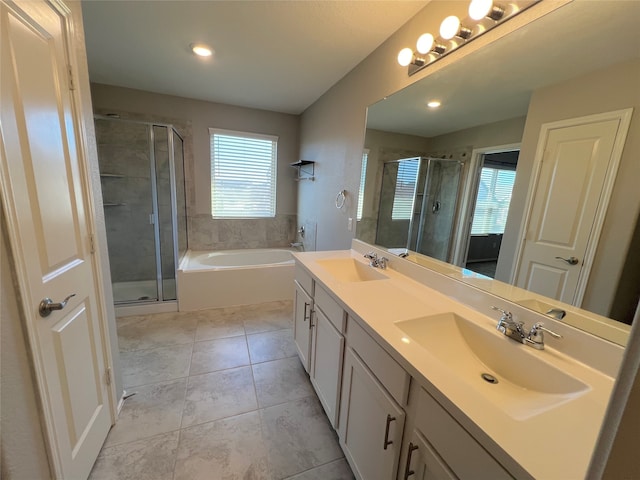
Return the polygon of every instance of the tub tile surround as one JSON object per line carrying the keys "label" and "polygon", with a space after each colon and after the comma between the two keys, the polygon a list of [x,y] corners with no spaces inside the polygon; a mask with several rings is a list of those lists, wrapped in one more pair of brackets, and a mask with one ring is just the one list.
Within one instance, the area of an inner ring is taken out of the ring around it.
{"label": "tub tile surround", "polygon": [[[295,254],[298,261],[335,296],[341,306],[362,325],[369,334],[469,432],[478,440],[491,455],[518,477],[553,478],[584,478],[623,352],[623,348],[566,325],[562,325],[546,317],[542,318],[530,311],[398,257],[392,257],[385,273],[388,279],[371,282],[339,282],[316,261],[331,258],[352,258],[366,264],[362,254],[372,251],[391,258],[389,253],[354,239],[351,250],[303,253]],[[514,348],[524,348],[526,354],[536,355],[586,384],[588,388],[569,401],[525,419],[511,418],[501,406],[456,377],[444,362],[416,343],[403,341],[404,333],[393,323],[399,320],[417,319],[427,315],[453,311],[494,333],[498,317],[489,307],[496,303],[512,312],[528,326],[541,319],[551,328],[564,335],[561,343],[547,337],[547,349],[539,351],[514,344]]]}
{"label": "tub tile surround", "polygon": [[193,250],[221,250],[263,248],[273,248],[288,247],[291,242],[295,241],[297,216],[293,214],[276,214],[275,218],[251,219],[214,219],[208,214],[199,214],[190,217],[188,223],[189,248]]}
{"label": "tub tile surround", "polygon": [[[118,318],[118,331],[126,350],[122,354],[126,394],[136,393],[125,400],[116,425],[112,428],[90,476],[91,480],[165,479],[186,480],[229,478],[327,480],[348,480],[353,478],[330,424],[296,355],[291,331],[293,306],[291,301],[278,301],[264,304],[177,313],[144,315]],[[167,368],[174,361],[179,367]]]}

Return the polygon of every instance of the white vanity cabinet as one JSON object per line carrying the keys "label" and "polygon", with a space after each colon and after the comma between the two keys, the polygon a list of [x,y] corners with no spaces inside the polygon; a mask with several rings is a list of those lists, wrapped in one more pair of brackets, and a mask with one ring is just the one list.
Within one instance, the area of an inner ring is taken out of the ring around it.
{"label": "white vanity cabinet", "polygon": [[305,369],[309,374],[311,382],[326,413],[333,427],[337,429],[344,346],[344,337],[345,313],[342,308],[322,286],[316,283],[313,279],[305,270],[298,266],[296,272],[294,310],[294,339],[299,356]]}
{"label": "white vanity cabinet", "polygon": [[404,465],[404,469],[399,476],[402,480],[457,480],[457,478],[444,461],[430,444],[424,437],[419,430],[414,429],[407,447],[406,461]]}
{"label": "white vanity cabinet", "polygon": [[337,428],[344,348],[344,338],[343,334],[345,321],[345,313],[340,306],[319,283],[315,289],[313,323],[310,380],[333,427]]}
{"label": "white vanity cabinet", "polygon": [[405,439],[405,461],[399,478],[403,480],[416,480],[420,479],[447,480],[456,479],[491,480],[514,479],[431,395],[418,385],[414,384],[416,388],[412,393],[410,402],[413,407],[411,412],[412,434]]}
{"label": "white vanity cabinet", "polygon": [[396,477],[401,449],[405,419],[403,407],[406,403],[410,379],[409,375],[392,359],[354,319],[349,317],[347,325],[347,350],[345,356],[339,427],[338,431],[341,446],[357,478],[365,480],[373,479],[388,480]]}
{"label": "white vanity cabinet", "polygon": [[312,330],[313,294],[314,281],[310,275],[305,272],[302,268],[297,266],[296,273],[294,303],[294,339],[297,351],[303,366],[308,373],[310,371]]}
{"label": "white vanity cabinet", "polygon": [[395,478],[399,460],[405,416],[405,412],[393,399],[374,375],[351,348],[346,348],[339,430],[340,443],[356,477],[361,480],[387,480]]}

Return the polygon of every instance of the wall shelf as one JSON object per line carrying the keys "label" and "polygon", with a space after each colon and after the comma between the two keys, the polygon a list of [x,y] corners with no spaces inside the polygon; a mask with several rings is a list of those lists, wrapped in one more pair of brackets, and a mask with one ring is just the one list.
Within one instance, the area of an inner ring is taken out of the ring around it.
{"label": "wall shelf", "polygon": [[291,167],[296,168],[298,173],[297,176],[296,181],[308,180],[313,181],[315,180],[314,173],[315,167],[314,169],[315,161],[301,160],[297,162],[291,163]]}

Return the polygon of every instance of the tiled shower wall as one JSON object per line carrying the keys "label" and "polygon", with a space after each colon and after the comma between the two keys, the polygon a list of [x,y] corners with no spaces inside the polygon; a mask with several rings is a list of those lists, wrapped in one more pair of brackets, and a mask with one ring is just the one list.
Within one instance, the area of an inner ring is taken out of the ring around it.
{"label": "tiled shower wall", "polygon": [[107,120],[96,120],[96,134],[101,177],[103,202],[105,206],[105,215],[112,282],[124,282],[154,279],[156,275],[155,244],[154,230],[148,216],[152,211],[151,176],[149,158],[149,139],[146,125]]}
{"label": "tiled shower wall", "polygon": [[[209,214],[195,214],[195,171],[193,141],[193,122],[169,117],[130,113],[113,109],[96,108],[96,113],[101,114],[114,113],[120,115],[120,118],[149,122],[156,122],[173,125],[184,141],[185,181],[187,204],[187,218],[188,248],[195,250],[221,250],[257,248],[288,247],[290,243],[299,240],[296,233],[297,227],[295,214],[286,214],[278,213],[274,218],[254,219],[213,219]],[[278,182],[294,181],[284,176],[279,176]],[[290,168],[293,177],[295,170]]]}

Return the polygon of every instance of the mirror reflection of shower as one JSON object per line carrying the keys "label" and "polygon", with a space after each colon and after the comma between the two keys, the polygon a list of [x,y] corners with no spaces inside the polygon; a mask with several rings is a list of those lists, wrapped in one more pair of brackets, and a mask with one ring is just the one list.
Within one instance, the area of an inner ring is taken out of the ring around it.
{"label": "mirror reflection of shower", "polygon": [[176,301],[176,267],[187,249],[187,235],[183,140],[171,125],[141,122],[96,115],[95,124],[111,276],[115,304],[122,304]]}
{"label": "mirror reflection of shower", "polygon": [[389,248],[406,248],[447,262],[451,254],[454,222],[458,211],[458,200],[461,180],[462,162],[455,160],[424,157],[415,157],[386,162],[383,167],[382,186],[380,198],[376,243]]}

